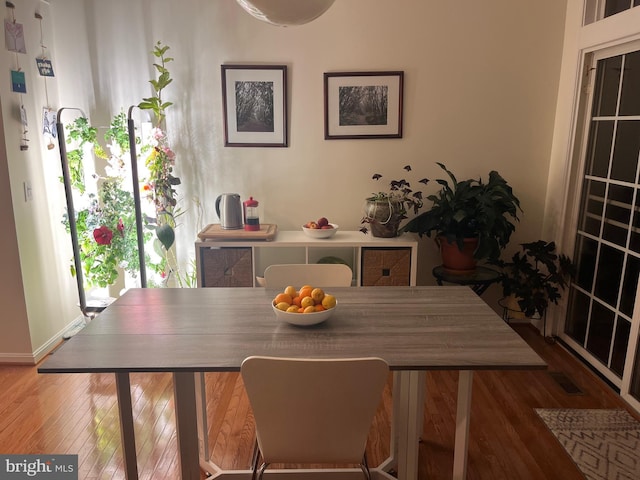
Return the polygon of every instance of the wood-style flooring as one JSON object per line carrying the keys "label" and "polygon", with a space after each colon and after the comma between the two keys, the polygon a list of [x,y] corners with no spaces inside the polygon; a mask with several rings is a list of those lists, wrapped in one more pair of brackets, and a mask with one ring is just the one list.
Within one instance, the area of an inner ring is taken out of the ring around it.
{"label": "wood-style flooring", "polygon": [[[638,417],[618,395],[560,346],[546,343],[533,328],[526,324],[513,327],[549,363],[549,371],[479,371],[474,376],[469,452],[468,480],[537,479],[583,480],[582,476],[559,444],[535,414],[534,408],[625,408]],[[0,454],[54,453],[79,454],[79,479],[124,479],[114,380],[112,374],[38,374],[34,366],[0,366]],[[167,374],[132,374],[131,379],[140,479],[173,480],[179,478],[171,376]],[[252,416],[238,374],[207,374],[208,408],[212,459],[226,469],[249,468],[254,439]],[[457,371],[428,372],[423,439],[420,446],[420,479],[451,479],[453,459],[454,427],[457,387]],[[388,453],[390,395],[387,388],[370,436],[368,453],[370,464],[379,463]],[[568,395],[548,372],[563,372],[583,391],[582,395]]]}

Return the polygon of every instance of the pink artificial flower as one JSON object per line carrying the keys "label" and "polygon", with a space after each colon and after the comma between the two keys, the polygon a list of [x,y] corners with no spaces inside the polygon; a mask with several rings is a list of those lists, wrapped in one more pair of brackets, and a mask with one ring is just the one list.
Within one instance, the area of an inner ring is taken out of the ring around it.
{"label": "pink artificial flower", "polygon": [[162,149],[163,152],[172,163],[175,159],[175,154],[171,149],[171,148],[167,146],[163,146]]}
{"label": "pink artificial flower", "polygon": [[165,136],[163,131],[160,128],[156,127],[154,129],[153,127],[152,134],[153,138],[157,140],[161,140]]}
{"label": "pink artificial flower", "polygon": [[110,245],[113,236],[113,232],[106,226],[102,226],[93,230],[93,235],[96,242],[100,245]]}
{"label": "pink artificial flower", "polygon": [[117,229],[120,233],[121,236],[124,236],[124,231],[125,227],[122,219],[121,218],[118,220]]}

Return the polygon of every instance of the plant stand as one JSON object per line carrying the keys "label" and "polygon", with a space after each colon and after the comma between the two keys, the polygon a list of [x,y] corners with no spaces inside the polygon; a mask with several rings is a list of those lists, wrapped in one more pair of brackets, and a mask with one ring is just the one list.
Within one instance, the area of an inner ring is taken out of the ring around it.
{"label": "plant stand", "polygon": [[557,343],[555,337],[546,335],[546,309],[543,316],[538,315],[530,317],[525,316],[521,310],[514,309],[507,301],[509,297],[504,297],[497,301],[499,305],[503,308],[502,317],[507,324],[510,324],[510,321],[516,319],[520,320],[524,319],[533,320],[542,320],[543,326],[542,333],[546,343],[551,344]]}
{"label": "plant stand", "polygon": [[443,282],[466,286],[470,286],[475,293],[480,296],[487,290],[490,285],[500,281],[502,273],[487,267],[479,266],[473,271],[462,273],[453,273],[442,265],[438,265],[431,271],[436,280],[438,285],[442,286]]}
{"label": "plant stand", "polygon": [[[87,299],[84,287],[84,277],[82,271],[74,202],[67,153],[64,126],[62,122],[62,115],[65,110],[76,110],[83,116],[87,117],[82,110],[78,108],[61,107],[57,112],[57,120],[56,124],[66,202],[76,275],[76,280],[78,293],[79,307],[86,323],[94,318],[106,308],[116,298],[97,299],[93,298]],[[131,106],[128,117],[129,137],[131,148],[131,163],[133,182],[134,199],[136,211],[136,223],[139,249],[140,269],[140,275],[143,289],[146,286],[146,275],[144,259],[144,247],[142,239],[142,215],[140,209],[140,198],[138,182],[137,161],[135,147],[135,127],[131,115]],[[85,326],[78,324],[73,328],[73,332],[64,336],[68,338]]]}

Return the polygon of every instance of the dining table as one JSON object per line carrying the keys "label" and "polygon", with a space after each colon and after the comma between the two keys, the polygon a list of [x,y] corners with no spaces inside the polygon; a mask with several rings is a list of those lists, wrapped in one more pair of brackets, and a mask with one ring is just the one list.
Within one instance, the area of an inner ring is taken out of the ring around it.
{"label": "dining table", "polygon": [[[74,336],[66,341],[38,367],[39,373],[115,373],[125,474],[128,480],[139,478],[129,374],[137,372],[169,372],[173,375],[176,427],[182,480],[200,480],[203,469],[215,479],[251,479],[251,469],[223,470],[211,460],[208,436],[205,388],[205,372],[239,372],[242,360],[253,355],[305,358],[344,358],[377,356],[387,361],[393,376],[390,457],[372,469],[372,478],[383,479],[418,480],[418,442],[430,435],[423,428],[426,371],[432,370],[455,370],[459,372],[452,479],[466,479],[473,375],[476,370],[515,370],[546,369],[546,363],[496,312],[467,286],[377,286],[324,288],[336,297],[337,304],[330,318],[319,324],[301,327],[277,320],[272,308],[272,300],[279,291],[267,288],[134,288],[127,291]],[[361,478],[361,470],[354,468],[309,470],[272,469],[265,473],[269,479],[290,478]]]}

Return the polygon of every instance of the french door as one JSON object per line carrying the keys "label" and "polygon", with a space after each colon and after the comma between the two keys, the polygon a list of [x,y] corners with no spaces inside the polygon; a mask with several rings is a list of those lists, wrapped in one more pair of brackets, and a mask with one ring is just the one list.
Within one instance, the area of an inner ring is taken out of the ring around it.
{"label": "french door", "polygon": [[578,274],[570,289],[568,307],[562,338],[617,387],[640,403],[640,356],[638,338],[638,321],[640,306],[636,298],[640,268],[640,44],[594,53],[586,69],[590,78],[585,141],[581,182],[580,204],[575,241],[574,261],[577,265]]}

